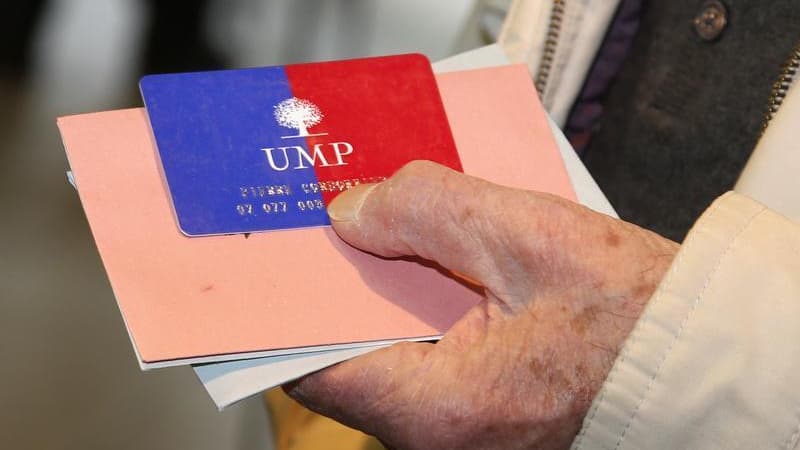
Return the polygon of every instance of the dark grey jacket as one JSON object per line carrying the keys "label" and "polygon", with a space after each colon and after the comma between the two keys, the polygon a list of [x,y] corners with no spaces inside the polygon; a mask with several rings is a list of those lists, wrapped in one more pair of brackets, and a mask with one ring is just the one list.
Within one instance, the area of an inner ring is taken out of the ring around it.
{"label": "dark grey jacket", "polygon": [[680,241],[703,210],[717,197],[732,187],[758,139],[772,86],[793,49],[800,41],[800,0],[724,0],[727,23],[717,38],[711,39],[696,30],[694,19],[703,9],[705,0],[654,0],[645,3],[641,24],[630,53],[604,101],[604,112],[585,154],[584,161],[622,218],[658,232],[667,237]]}

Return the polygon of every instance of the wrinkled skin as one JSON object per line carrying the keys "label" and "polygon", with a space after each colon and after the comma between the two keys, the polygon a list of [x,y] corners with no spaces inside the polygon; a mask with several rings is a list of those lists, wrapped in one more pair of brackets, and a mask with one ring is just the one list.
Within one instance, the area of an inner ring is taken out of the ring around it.
{"label": "wrinkled skin", "polygon": [[334,228],[340,237],[355,247],[387,258],[417,254],[484,286],[485,299],[456,323],[439,343],[400,343],[313,374],[285,388],[289,394],[310,408],[380,438],[388,447],[400,449],[471,449],[566,448],[572,442],[593,399],[607,375],[623,343],[672,260],[678,245],[630,223],[616,220],[554,196],[502,187],[426,162],[412,162],[383,184],[359,186],[339,196],[328,208]]}

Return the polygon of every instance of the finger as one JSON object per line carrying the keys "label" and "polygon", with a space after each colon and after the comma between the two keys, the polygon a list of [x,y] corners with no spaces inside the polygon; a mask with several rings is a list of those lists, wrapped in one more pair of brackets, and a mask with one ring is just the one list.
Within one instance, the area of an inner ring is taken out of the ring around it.
{"label": "finger", "polygon": [[341,363],[303,378],[289,385],[284,386],[285,392],[310,409],[334,419],[351,427],[356,428],[371,434],[379,434],[384,438],[389,438],[403,428],[403,424],[397,423],[397,418],[409,412],[398,410],[408,405],[407,396],[409,381],[416,378],[412,374],[429,351],[433,349],[433,344],[404,342]]}
{"label": "finger", "polygon": [[530,227],[536,217],[536,197],[527,192],[502,187],[452,170],[428,161],[415,161],[407,165],[386,181],[379,184],[361,185],[340,194],[329,206],[328,210],[334,230],[346,241],[360,249],[386,257],[417,255],[436,262],[448,269],[478,282],[494,292],[504,292],[511,287],[510,280],[525,279],[526,269],[518,255],[546,237],[530,233]]}

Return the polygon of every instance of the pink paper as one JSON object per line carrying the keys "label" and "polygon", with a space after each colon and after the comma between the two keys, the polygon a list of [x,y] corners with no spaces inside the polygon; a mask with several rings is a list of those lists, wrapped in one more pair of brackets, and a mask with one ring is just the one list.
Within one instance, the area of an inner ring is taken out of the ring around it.
{"label": "pink paper", "polygon": [[[109,279],[141,360],[147,363],[345,343],[440,335],[481,298],[479,294],[435,269],[407,261],[379,259],[356,250],[343,243],[329,227],[228,236],[187,238],[178,230],[162,178],[144,109],[131,109],[62,117],[58,122],[82,202]],[[437,79],[465,172],[506,185],[555,193],[574,200],[574,194],[525,66],[508,66],[439,75]]]}

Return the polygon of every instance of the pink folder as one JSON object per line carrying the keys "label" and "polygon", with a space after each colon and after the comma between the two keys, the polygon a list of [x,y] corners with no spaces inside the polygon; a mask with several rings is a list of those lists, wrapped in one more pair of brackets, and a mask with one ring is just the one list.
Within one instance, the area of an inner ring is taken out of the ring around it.
{"label": "pink folder", "polygon": [[[481,294],[438,268],[405,260],[384,260],[353,249],[341,241],[329,227],[238,235],[188,238],[176,227],[144,109],[131,109],[62,117],[58,121],[73,175],[100,254],[142,367],[147,368],[346,347],[359,343],[438,336],[445,332],[463,313],[481,299]],[[574,199],[573,191],[525,66],[505,66],[436,76],[465,172],[508,186],[550,192]]]}

